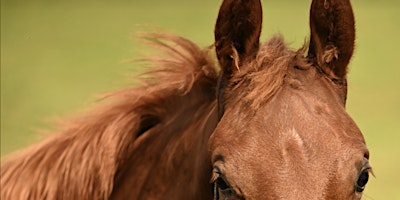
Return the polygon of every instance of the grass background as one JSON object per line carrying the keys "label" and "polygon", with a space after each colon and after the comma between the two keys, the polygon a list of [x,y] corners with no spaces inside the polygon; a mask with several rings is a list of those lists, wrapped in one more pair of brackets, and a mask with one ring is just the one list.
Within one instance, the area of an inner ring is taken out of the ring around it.
{"label": "grass background", "polygon": [[[66,1],[36,0],[27,1],[17,0],[1,0],[1,157],[32,143],[42,138],[36,131],[50,128],[48,120],[71,115],[91,104],[102,93],[127,86],[130,82],[127,77],[141,70],[135,64],[123,62],[123,60],[136,57],[144,48],[131,38],[135,32],[150,29],[146,26],[164,27],[195,42],[202,46],[207,46],[213,43],[213,29],[219,7],[221,1],[211,0],[204,1],[194,0],[136,0],[132,1],[122,0],[113,1],[75,0]],[[400,85],[399,46],[400,26],[399,1],[378,1],[352,0],[357,24],[357,48],[350,66],[349,81],[348,111],[353,117],[363,132],[371,152],[371,161],[377,178],[371,178],[363,199],[400,199],[399,186],[400,174],[399,170],[400,162]],[[308,12],[310,0],[304,1],[285,0],[275,1],[263,1],[264,11],[263,40],[276,33],[281,33],[294,48],[300,47],[308,35]]]}

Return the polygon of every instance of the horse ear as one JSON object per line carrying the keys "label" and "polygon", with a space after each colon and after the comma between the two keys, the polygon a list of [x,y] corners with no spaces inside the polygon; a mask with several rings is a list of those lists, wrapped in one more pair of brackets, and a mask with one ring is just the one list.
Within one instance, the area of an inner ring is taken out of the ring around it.
{"label": "horse ear", "polygon": [[340,82],[345,82],[347,70],[347,66],[352,56],[354,48],[355,33],[354,18],[350,0],[313,0],[312,3],[310,13],[310,23],[311,33],[310,44],[308,53],[308,57],[315,65],[319,67],[331,78]]}
{"label": "horse ear", "polygon": [[224,76],[229,79],[232,74],[234,69],[238,69],[242,62],[253,53],[257,51],[259,46],[259,39],[261,31],[262,19],[262,9],[260,0],[224,0],[221,6],[215,28],[215,43],[216,51],[223,75]]}
{"label": "horse ear", "polygon": [[259,46],[259,39],[261,31],[262,19],[262,9],[260,0],[224,0],[220,8],[220,9],[214,32],[215,36],[215,44],[216,52],[221,68],[220,76],[218,82],[217,96],[218,100],[218,115],[220,119],[224,112],[224,103],[225,105],[224,93],[227,85],[234,72],[234,69],[238,69],[242,63],[258,50]]}

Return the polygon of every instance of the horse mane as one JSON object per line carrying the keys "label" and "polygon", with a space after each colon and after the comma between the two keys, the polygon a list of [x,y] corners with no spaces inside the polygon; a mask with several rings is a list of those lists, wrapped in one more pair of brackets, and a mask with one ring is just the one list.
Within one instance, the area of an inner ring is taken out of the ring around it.
{"label": "horse mane", "polygon": [[144,37],[151,44],[165,53],[166,57],[152,57],[145,60],[157,66],[143,76],[144,82],[143,86],[123,90],[110,94],[105,103],[95,108],[87,114],[64,122],[58,131],[39,143],[31,146],[6,158],[1,167],[1,199],[108,199],[112,193],[119,168],[123,165],[130,156],[133,144],[153,127],[160,123],[164,120],[163,116],[186,105],[182,104],[176,105],[171,98],[176,96],[198,101],[211,106],[215,108],[215,91],[217,80],[217,73],[212,56],[208,55],[209,49],[201,49],[190,41],[181,37],[161,34],[149,34]]}
{"label": "horse mane", "polygon": [[[142,60],[151,64],[151,69],[142,76],[142,86],[122,90],[109,94],[104,103],[94,108],[87,114],[62,122],[59,130],[41,142],[31,146],[6,158],[1,167],[1,199],[107,199],[120,196],[119,190],[125,190],[126,182],[138,188],[136,196],[145,195],[140,192],[147,192],[144,188],[155,183],[151,182],[138,185],[139,178],[142,182],[151,175],[143,175],[135,180],[126,180],[124,176],[133,170],[132,164],[140,163],[135,169],[148,170],[141,159],[134,156],[146,156],[144,152],[154,152],[162,150],[162,146],[168,146],[165,158],[161,161],[163,166],[177,166],[176,152],[182,152],[182,145],[186,148],[197,148],[193,152],[202,150],[203,152],[195,158],[186,151],[190,159],[185,160],[198,168],[210,165],[208,161],[207,140],[217,123],[216,106],[216,95],[218,75],[213,56],[209,55],[210,48],[201,49],[189,40],[176,36],[160,34],[149,34],[142,36],[148,44],[164,52],[164,56],[146,58]],[[274,37],[261,46],[254,60],[244,66],[233,76],[226,99],[241,99],[254,109],[269,100],[283,83],[289,66],[297,66],[305,68],[310,66],[302,55],[305,50],[293,51],[288,48],[281,37]],[[163,140],[149,150],[143,145],[149,145],[148,140]],[[200,174],[191,179],[199,179],[207,184],[209,177]],[[181,185],[190,190],[188,183],[183,181]],[[170,144],[171,140],[175,140],[174,144]],[[177,169],[171,167],[170,172]],[[228,97],[235,94],[235,98]],[[207,168],[203,172],[212,170]],[[174,129],[170,126],[180,127]]]}

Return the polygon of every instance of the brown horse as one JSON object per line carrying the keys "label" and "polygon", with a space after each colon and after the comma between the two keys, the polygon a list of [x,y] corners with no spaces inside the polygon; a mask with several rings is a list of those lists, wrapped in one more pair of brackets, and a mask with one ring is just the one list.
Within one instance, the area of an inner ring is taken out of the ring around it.
{"label": "brown horse", "polygon": [[218,75],[209,49],[202,50],[188,40],[175,36],[153,35],[146,38],[168,53],[168,57],[149,59],[156,65],[149,80],[143,86],[114,93],[109,102],[82,117],[66,122],[59,131],[40,143],[14,154],[1,166],[1,199],[213,199],[357,199],[361,199],[371,168],[368,163],[369,154],[361,132],[345,110],[347,90],[346,78],[347,66],[353,53],[355,35],[353,14],[349,0],[313,0],[310,13],[311,40],[309,44],[297,51],[288,48],[281,37],[274,37],[260,46],[259,40],[262,21],[262,11],[260,0],[224,0],[221,7],[215,29],[215,49],[221,70]]}

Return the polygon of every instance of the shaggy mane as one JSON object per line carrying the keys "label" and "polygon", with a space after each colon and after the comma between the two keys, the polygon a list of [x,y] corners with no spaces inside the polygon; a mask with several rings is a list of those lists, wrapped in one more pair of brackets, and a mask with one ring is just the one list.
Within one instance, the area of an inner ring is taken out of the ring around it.
{"label": "shaggy mane", "polygon": [[[132,145],[136,139],[161,122],[164,117],[179,108],[192,105],[179,105],[173,102],[176,96],[186,97],[185,102],[201,102],[196,104],[196,109],[200,108],[198,104],[215,106],[218,74],[214,62],[213,57],[209,55],[210,48],[202,49],[186,39],[176,36],[157,34],[150,34],[143,37],[148,44],[164,52],[165,56],[161,57],[151,57],[141,60],[151,64],[151,70],[143,74],[143,82],[140,87],[130,88],[110,94],[107,103],[94,109],[86,115],[64,122],[59,131],[44,140],[13,155],[1,167],[1,199],[108,199],[112,195],[115,182],[121,175],[119,171],[132,154]],[[227,94],[227,99],[241,99],[255,109],[269,100],[283,83],[284,77],[289,66],[309,67],[303,55],[303,51],[295,51],[288,49],[281,37],[274,37],[261,46],[254,60],[244,64],[231,80],[231,88]]]}
{"label": "shaggy mane", "polygon": [[[107,103],[93,110],[88,114],[69,121],[64,122],[60,130],[43,141],[10,156],[1,167],[1,199],[108,199],[112,191],[117,170],[128,156],[129,145],[158,122],[159,118],[166,114],[163,108],[172,104],[165,105],[165,99],[172,95],[179,95],[183,96],[189,93],[197,83],[200,88],[204,88],[203,93],[196,91],[199,95],[214,100],[216,95],[209,91],[214,91],[217,80],[217,72],[212,59],[208,54],[208,49],[203,50],[188,40],[177,36],[157,34],[145,35],[146,40],[153,46],[163,51],[167,55],[163,57],[152,57],[145,60],[157,67],[146,73],[144,83],[141,87],[131,88],[114,93],[109,96]],[[186,105],[174,105],[181,107]]]}

